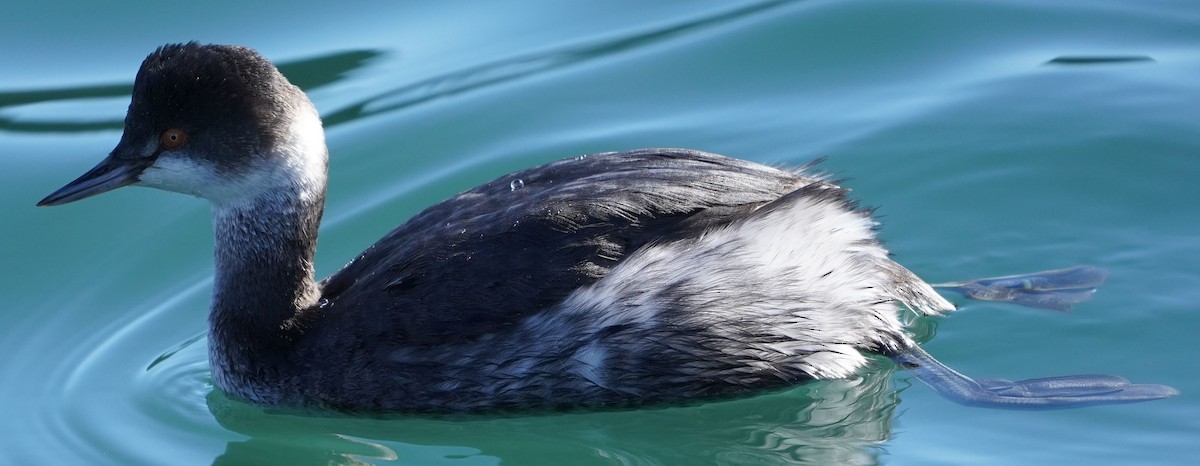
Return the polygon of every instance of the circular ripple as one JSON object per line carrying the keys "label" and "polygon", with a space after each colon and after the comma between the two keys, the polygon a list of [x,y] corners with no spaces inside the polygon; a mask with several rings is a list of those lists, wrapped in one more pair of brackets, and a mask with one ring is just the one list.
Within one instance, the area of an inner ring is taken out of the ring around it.
{"label": "circular ripple", "polygon": [[182,328],[179,323],[195,319],[195,315],[207,307],[208,280],[182,286],[172,294],[151,300],[145,309],[130,309],[122,314],[126,317],[94,332],[95,338],[77,342],[64,364],[75,364],[50,375],[47,381],[54,402],[43,415],[49,432],[69,445],[67,453],[87,464],[172,464],[180,458],[214,457],[232,435],[216,424],[206,406],[205,396],[211,389],[204,336],[195,332],[203,328],[203,320]]}

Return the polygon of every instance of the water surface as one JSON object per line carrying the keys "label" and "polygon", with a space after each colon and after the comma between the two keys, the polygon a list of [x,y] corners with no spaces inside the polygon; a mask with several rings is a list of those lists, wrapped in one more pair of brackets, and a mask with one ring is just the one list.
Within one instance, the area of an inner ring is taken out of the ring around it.
{"label": "water surface", "polygon": [[[225,1],[206,5],[13,3],[0,21],[0,199],[0,260],[6,300],[0,315],[0,464],[877,464],[1184,464],[1200,455],[1200,385],[1195,374],[1200,293],[1200,122],[1200,9],[1185,1],[586,2],[523,1],[438,4],[293,3],[285,7]],[[820,157],[884,222],[881,233],[899,261],[934,282],[1090,263],[1110,269],[1110,280],[1093,300],[1066,314],[971,302],[952,317],[913,323],[932,353],[965,374],[1014,378],[1099,372],[1178,387],[1182,396],[1150,403],[1047,412],[998,411],[954,406],[882,360],[859,376],[736,401],[636,411],[455,419],[321,417],[272,412],[227,399],[212,387],[205,356],[205,318],[212,275],[208,206],[195,199],[132,187],[54,210],[33,208],[34,202],[95,164],[117,141],[134,73],[142,58],[162,42],[194,40],[255,46],[309,93],[325,118],[331,152],[331,185],[317,262],[320,276],[328,275],[395,225],[437,200],[523,167],[584,153],[658,146],[698,148],[776,165],[798,165]]]}

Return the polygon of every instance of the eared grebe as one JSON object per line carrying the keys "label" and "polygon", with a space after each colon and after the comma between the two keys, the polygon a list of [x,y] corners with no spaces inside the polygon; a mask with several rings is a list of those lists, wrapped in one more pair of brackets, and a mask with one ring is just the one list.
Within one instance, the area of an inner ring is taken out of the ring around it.
{"label": "eared grebe", "polygon": [[[936,362],[904,332],[897,313],[904,307],[925,315],[954,309],[931,286],[891,259],[875,237],[872,217],[847,198],[847,190],[802,169],[789,171],[693,150],[653,149],[582,156],[511,174],[432,206],[386,235],[332,277],[315,281],[313,260],[326,193],[327,153],[321,121],[309,99],[265,59],[247,47],[189,44],[161,46],[144,61],[137,75],[123,135],[111,154],[93,169],[40,202],[39,206],[64,204],[127,185],[147,186],[206,198],[212,204],[215,235],[215,278],[208,332],[209,356],[215,385],[230,395],[266,405],[303,405],[361,411],[470,411],[625,406],[738,395],[812,380],[847,377],[867,364],[866,352],[889,356],[946,396],[966,404],[1015,407],[1059,407],[1149,400],[1177,394],[1170,386],[1132,384],[1118,377],[1092,375],[1018,381],[972,380]],[[1102,269],[1080,268],[946,285],[972,297],[1060,308],[1088,297],[1104,276]]]}

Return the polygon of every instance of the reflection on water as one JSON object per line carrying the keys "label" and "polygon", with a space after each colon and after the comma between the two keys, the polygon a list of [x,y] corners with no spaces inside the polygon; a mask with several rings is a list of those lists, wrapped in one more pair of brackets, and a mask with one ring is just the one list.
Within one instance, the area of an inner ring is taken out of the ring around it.
{"label": "reflection on water", "polygon": [[790,1],[768,1],[737,8],[708,16],[660,26],[654,29],[619,36],[603,40],[530,54],[477,65],[383,92],[339,110],[321,115],[327,127],[381,113],[393,111],[421,104],[433,100],[507,82],[536,74],[549,72],[569,66],[650,46],[663,41],[756,14],[763,13]]}
{"label": "reflection on water", "polygon": [[[768,1],[737,8],[708,16],[660,26],[654,29],[574,46],[485,63],[381,92],[339,109],[322,109],[322,121],[327,128],[370,116],[414,106],[436,99],[475,90],[575,64],[644,47],[685,34],[764,12],[789,1]],[[133,89],[131,82],[118,84],[101,84],[69,88],[0,92],[0,130],[19,132],[74,132],[122,129],[126,99],[120,106],[113,105],[110,117],[97,121],[31,119],[20,110],[22,106],[52,102],[74,105],[87,100],[109,97],[128,97]],[[375,50],[349,50],[303,60],[278,63],[278,68],[293,83],[305,91],[342,80],[349,72],[366,66],[384,52]]]}
{"label": "reflection on water", "polygon": [[[284,455],[297,464],[356,464],[394,458],[405,464],[493,464],[501,458],[519,464],[554,458],[566,464],[686,464],[698,461],[723,464],[878,464],[882,444],[891,437],[897,393],[891,386],[892,365],[884,361],[862,376],[844,380],[811,383],[786,392],[698,406],[611,412],[572,413],[526,417],[462,417],[448,418],[401,417],[386,419],[308,416],[266,412],[261,408],[228,399],[217,390],[207,396],[208,409],[222,426],[251,438],[229,442],[216,464],[248,464],[267,451],[290,451]],[[530,444],[541,445],[531,452]]]}
{"label": "reflection on water", "polygon": [[[113,84],[101,84],[64,88],[0,92],[0,131],[35,133],[40,132],[80,132],[100,130],[121,130],[124,124],[124,115],[132,89],[132,75],[129,83]],[[363,67],[382,52],[365,50],[350,50],[322,56],[279,64],[279,69],[296,85],[305,90],[332,83],[344,78],[350,71]],[[103,102],[110,104],[107,118],[100,118],[89,121],[79,121],[79,106],[100,98],[114,98]],[[61,112],[59,119],[27,115],[28,111],[21,110],[39,104],[44,105],[54,103],[72,108],[71,112]]]}
{"label": "reflection on water", "polygon": [[1062,56],[1054,58],[1045,63],[1048,65],[1091,65],[1114,64],[1139,63],[1144,63],[1155,62],[1151,56]]}

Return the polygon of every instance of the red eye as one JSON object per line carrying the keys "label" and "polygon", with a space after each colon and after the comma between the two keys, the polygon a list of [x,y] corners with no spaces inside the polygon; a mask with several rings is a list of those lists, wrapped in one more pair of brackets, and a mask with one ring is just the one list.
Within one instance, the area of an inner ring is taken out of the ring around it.
{"label": "red eye", "polygon": [[168,149],[173,149],[181,146],[187,141],[187,135],[183,130],[176,128],[172,128],[163,132],[160,138],[161,145]]}

